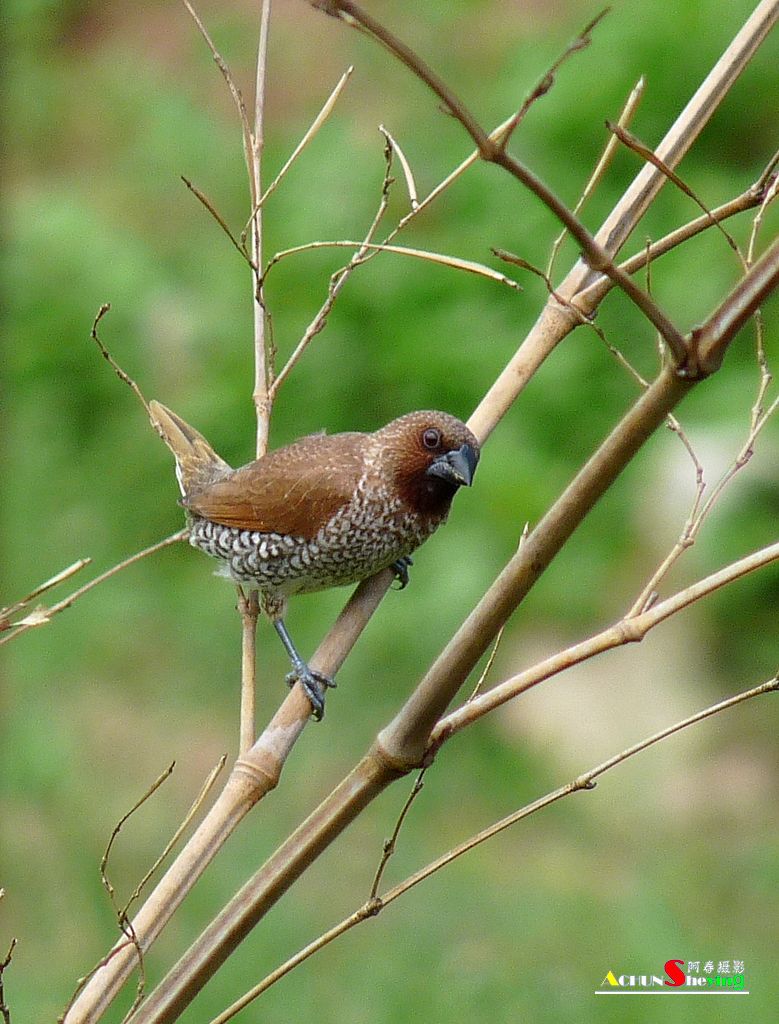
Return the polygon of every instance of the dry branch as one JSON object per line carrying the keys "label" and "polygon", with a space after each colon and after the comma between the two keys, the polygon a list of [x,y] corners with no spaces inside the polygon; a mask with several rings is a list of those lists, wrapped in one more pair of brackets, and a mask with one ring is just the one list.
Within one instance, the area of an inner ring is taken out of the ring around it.
{"label": "dry branch", "polygon": [[434,751],[454,734],[505,703],[542,682],[566,670],[606,651],[642,640],[650,630],[695,602],[742,577],[779,559],[779,542],[754,553],[685,588],[671,597],[644,610],[631,609],[626,616],[602,632],[545,660],[499,684],[440,719],[431,734],[429,750]]}
{"label": "dry branch", "polygon": [[181,530],[136,553],[102,573],[60,601],[49,607],[40,606],[24,619],[12,624],[8,633],[0,639],[0,646],[21,635],[29,629],[46,624],[56,615],[70,607],[78,599],[96,587],[126,568],[170,545],[188,537],[188,530]]}
{"label": "dry branch", "polygon": [[85,558],[78,560],[37,586],[27,594],[9,606],[0,607],[0,631],[9,629],[22,623],[19,622],[13,623],[9,621],[36,598],[70,578],[82,569],[91,563],[91,559]]}

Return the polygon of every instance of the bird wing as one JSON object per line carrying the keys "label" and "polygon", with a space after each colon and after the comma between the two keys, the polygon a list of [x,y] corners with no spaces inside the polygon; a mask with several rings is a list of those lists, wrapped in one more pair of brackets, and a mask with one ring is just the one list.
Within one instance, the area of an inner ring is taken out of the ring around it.
{"label": "bird wing", "polygon": [[184,498],[182,503],[195,514],[224,525],[313,539],[321,526],[352,499],[363,472],[367,434],[350,433],[329,436],[321,434],[305,437],[291,445],[277,450]]}

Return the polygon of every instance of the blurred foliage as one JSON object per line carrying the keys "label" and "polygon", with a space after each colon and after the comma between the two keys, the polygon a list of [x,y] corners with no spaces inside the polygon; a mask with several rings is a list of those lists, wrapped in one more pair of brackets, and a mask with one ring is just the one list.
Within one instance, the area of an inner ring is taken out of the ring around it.
{"label": "blurred foliage", "polygon": [[[112,302],[101,337],[144,390],[189,418],[233,464],[251,459],[253,443],[251,312],[247,269],[179,179],[190,177],[238,231],[249,212],[235,111],[199,35],[181,5],[7,0],[4,314],[2,599],[12,600],[79,556],[94,559],[83,579],[181,526],[171,463],[135,400],[99,359],[88,333],[99,304]],[[775,707],[764,699],[672,740],[604,779],[596,793],[549,810],[467,857],[282,982],[245,1019],[317,1021],[623,1021],[622,1006],[591,995],[607,971],[652,973],[671,957],[745,959],[752,989],[750,1019],[766,1019],[779,991],[774,969],[777,903]],[[184,544],[134,567],[3,651],[0,954],[12,933],[20,939],[5,985],[15,1022],[53,1020],[79,976],[112,942],[115,928],[97,868],[112,825],[173,757],[175,777],[124,829],[110,871],[120,891],[131,892],[222,751],[235,751],[240,631],[232,592]],[[277,792],[231,843],[148,957],[151,980],[367,745],[513,551],[525,520],[534,524],[636,395],[636,387],[592,333],[580,329],[552,356],[489,441],[474,490],[459,497],[449,525],[417,558],[410,590],[390,595],[342,672],[323,726],[306,730]],[[777,575],[770,569],[712,598],[642,644],[547,686],[445,749],[408,823],[388,877],[397,879],[477,829],[659,727],[776,671]],[[521,296],[477,278],[385,254],[352,277],[327,324],[281,392],[272,420],[274,445],[315,430],[372,429],[406,410],[432,405],[467,417],[534,321],[545,297],[542,283],[528,275]],[[383,171],[380,121],[401,141],[424,195],[470,150],[462,133],[417,83],[367,40],[298,3],[277,3],[272,31],[265,168],[270,181],[348,63],[356,71],[333,116],[266,207],[266,254],[314,239],[360,238],[375,211]],[[634,81],[645,73],[648,86],[633,131],[655,144],[750,11],[751,3],[628,1],[613,12],[532,111],[515,138],[516,151],[573,206]],[[623,611],[682,527],[694,489],[692,468],[677,439],[661,431],[596,509],[510,623],[492,675],[495,680],[606,624]],[[447,77],[488,126],[506,117],[596,9],[589,2],[391,2],[373,6]],[[399,786],[371,808],[282,903],[182,1019],[203,1022],[256,978],[361,902],[405,791]],[[544,208],[495,168],[476,166],[401,236],[401,242],[491,263],[497,245],[544,266],[558,227]],[[679,170],[710,207],[739,193],[757,178],[776,146],[778,38],[762,48]],[[777,537],[776,422],[667,586],[681,585]],[[679,414],[713,481],[743,443],[757,383],[752,330],[735,342],[722,372],[692,394]],[[654,293],[684,330],[710,311],[740,273],[722,237],[711,231],[653,268]],[[291,257],[274,269],[267,289],[281,363],[324,298],[329,275],[348,258],[342,250]],[[200,4],[197,8],[250,97],[256,4]],[[646,375],[657,366],[653,332],[618,295],[608,297],[598,323]],[[334,591],[296,603],[289,622],[303,650],[312,651],[346,596]],[[691,201],[667,186],[626,252],[698,215]],[[638,160],[621,151],[583,216],[595,228],[634,175]],[[260,626],[263,718],[284,694],[281,646]],[[630,1005],[634,1022],[667,1020],[668,1004]],[[408,208],[399,170],[386,225]],[[777,363],[776,301],[767,307],[769,358]],[[713,1020],[711,1005],[685,1002],[685,1021]],[[728,225],[742,245],[749,237],[749,216]],[[577,253],[568,242],[557,265],[560,274]]]}

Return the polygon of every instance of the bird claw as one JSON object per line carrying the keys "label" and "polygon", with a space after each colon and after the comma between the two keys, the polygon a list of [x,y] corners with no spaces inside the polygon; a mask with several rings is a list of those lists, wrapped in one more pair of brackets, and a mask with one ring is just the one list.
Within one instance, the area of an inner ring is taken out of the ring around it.
{"label": "bird claw", "polygon": [[404,556],[391,564],[390,568],[394,571],[396,580],[400,583],[398,590],[403,590],[409,584],[409,576],[408,567],[413,566],[413,559],[409,556]]}
{"label": "bird claw", "polygon": [[331,677],[310,668],[304,662],[292,670],[286,677],[287,686],[293,687],[295,683],[300,682],[311,704],[313,717],[317,721],[321,721],[324,715],[325,697],[328,688],[335,688],[337,684]]}

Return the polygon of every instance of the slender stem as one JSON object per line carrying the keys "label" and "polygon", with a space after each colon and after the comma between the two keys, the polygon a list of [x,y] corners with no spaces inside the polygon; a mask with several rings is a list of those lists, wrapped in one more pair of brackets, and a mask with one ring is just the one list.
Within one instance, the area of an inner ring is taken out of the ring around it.
{"label": "slender stem", "polygon": [[185,529],[177,532],[127,558],[86,583],[68,596],[47,609],[42,609],[39,613],[28,616],[26,620],[11,628],[7,634],[0,638],[0,646],[25,632],[29,629],[42,625],[50,621],[53,616],[69,608],[74,602],[97,586],[109,579],[121,571],[146,557],[187,537],[189,532]]}
{"label": "slender stem", "polygon": [[440,719],[431,735],[430,749],[434,750],[453,735],[527,690],[564,671],[609,650],[642,640],[650,630],[695,602],[742,577],[779,559],[779,542],[751,554],[686,588],[639,614],[630,613],[607,629],[548,658],[495,686]]}
{"label": "slender stem", "polygon": [[[577,216],[602,179],[606,171],[610,165],[617,150],[617,139],[612,135],[608,140],[599,159],[586,184],[572,212]],[[629,127],[645,91],[646,77],[642,75],[634,86],[625,103],[617,123],[622,127]],[[546,271],[547,278],[551,278],[555,262],[560,248],[567,234],[565,226],[553,243]]]}
{"label": "slender stem", "polygon": [[618,765],[672,735],[692,726],[705,719],[758,696],[779,690],[779,680],[776,676],[764,683],[711,706],[684,719],[642,740],[589,770],[567,784],[511,814],[454,848],[389,891],[382,899],[383,904],[387,904],[465,853],[532,814],[573,793],[594,788],[596,779]]}
{"label": "slender stem", "polygon": [[[712,221],[722,221],[737,214],[761,205],[763,193],[752,188],[711,211],[710,215],[703,215],[691,221],[653,243],[644,247],[637,253],[620,264],[621,269],[630,274],[635,274],[652,262],[695,236],[712,227]],[[585,308],[591,308],[598,305],[609,291],[614,287],[613,282],[603,275],[576,296],[576,305]]]}
{"label": "slender stem", "polygon": [[238,591],[238,607],[241,617],[242,638],[241,677],[241,696],[239,738],[239,756],[244,757],[255,743],[256,735],[256,637],[259,608],[258,591],[252,590],[246,595],[239,586]]}
{"label": "slender stem", "polygon": [[256,444],[256,457],[260,458],[267,451],[272,403],[269,388],[272,370],[269,357],[263,284],[260,269],[263,264],[263,212],[261,203],[262,189],[262,159],[264,144],[265,85],[267,74],[267,57],[271,4],[271,0],[262,0],[255,91],[254,123],[251,139],[251,157],[249,171],[250,180],[252,276],[252,300],[254,331],[255,376],[253,394],[257,421]]}
{"label": "slender stem", "polygon": [[719,368],[730,341],[764,301],[779,285],[779,237],[751,268],[738,284],[725,302],[699,327],[692,332],[692,340],[702,373],[710,374]]}
{"label": "slender stem", "polygon": [[0,629],[11,628],[13,624],[9,621],[12,616],[17,614],[33,600],[70,578],[91,563],[91,558],[83,558],[78,560],[37,586],[27,594],[10,605],[0,608]]}

